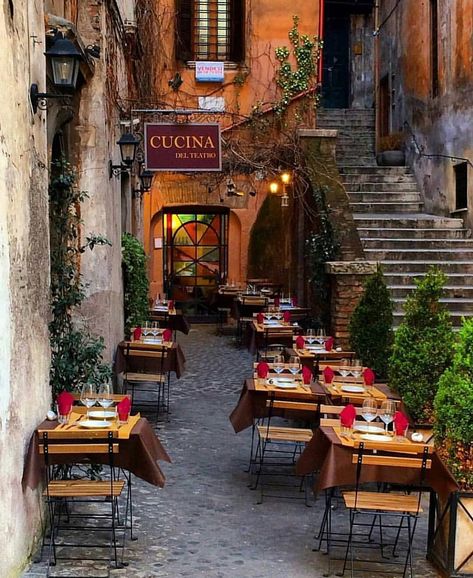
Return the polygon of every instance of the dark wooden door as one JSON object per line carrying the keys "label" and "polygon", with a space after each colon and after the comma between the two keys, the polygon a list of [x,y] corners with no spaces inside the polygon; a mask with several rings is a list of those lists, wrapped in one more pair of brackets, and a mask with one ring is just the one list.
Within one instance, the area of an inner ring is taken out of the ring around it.
{"label": "dark wooden door", "polygon": [[325,108],[349,108],[350,81],[349,60],[349,51],[350,23],[348,15],[327,15],[325,22],[323,57],[322,103]]}

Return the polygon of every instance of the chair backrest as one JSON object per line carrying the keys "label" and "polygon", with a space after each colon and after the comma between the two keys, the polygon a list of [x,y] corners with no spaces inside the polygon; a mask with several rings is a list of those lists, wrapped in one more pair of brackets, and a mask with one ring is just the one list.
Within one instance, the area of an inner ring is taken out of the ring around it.
{"label": "chair backrest", "polygon": [[[343,410],[345,406],[338,406],[326,404],[320,404],[319,408],[321,417],[327,418],[335,416],[339,416]],[[362,415],[362,408],[360,407],[355,408],[357,416]]]}
{"label": "chair backrest", "polygon": [[163,373],[168,355],[168,349],[165,345],[158,346],[148,349],[137,348],[129,343],[124,349],[123,351],[125,359],[125,373],[132,371],[139,371],[145,373]]}

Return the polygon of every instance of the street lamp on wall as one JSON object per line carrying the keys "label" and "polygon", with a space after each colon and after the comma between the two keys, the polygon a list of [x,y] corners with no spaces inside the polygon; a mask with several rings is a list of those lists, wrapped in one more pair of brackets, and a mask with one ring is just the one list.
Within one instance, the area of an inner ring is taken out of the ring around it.
{"label": "street lamp on wall", "polygon": [[120,165],[114,165],[111,159],[109,162],[109,179],[113,176],[117,177],[124,173],[126,173],[130,171],[136,156],[136,151],[140,142],[131,132],[123,133],[117,143],[120,148],[121,161],[122,161]]}
{"label": "street lamp on wall", "polygon": [[139,177],[141,184],[141,188],[143,192],[149,192],[151,188],[153,176],[153,172],[146,169],[140,173]]}

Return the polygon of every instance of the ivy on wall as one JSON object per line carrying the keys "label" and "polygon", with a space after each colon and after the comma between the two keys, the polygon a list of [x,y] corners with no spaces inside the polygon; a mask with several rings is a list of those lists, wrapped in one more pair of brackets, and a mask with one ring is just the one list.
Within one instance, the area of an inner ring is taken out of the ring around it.
{"label": "ivy on wall", "polygon": [[122,258],[124,289],[125,333],[129,337],[131,328],[141,325],[145,322],[148,317],[149,308],[148,299],[149,283],[147,275],[147,258],[142,244],[132,235],[126,232],[122,236]]}
{"label": "ivy on wall", "polygon": [[88,195],[85,191],[80,191],[75,187],[76,176],[70,164],[63,160],[53,163],[51,180],[49,188],[50,210],[51,293],[51,305],[52,319],[49,325],[51,357],[50,382],[54,398],[60,391],[67,390],[72,391],[78,389],[83,383],[88,382],[98,385],[111,377],[111,368],[102,362],[102,356],[105,346],[103,338],[93,336],[75,314],[86,297],[86,286],[83,282],[79,267],[80,263],[80,255],[88,249],[93,250],[96,245],[110,245],[109,241],[102,236],[92,235],[87,237],[85,245],[80,243],[80,205]]}

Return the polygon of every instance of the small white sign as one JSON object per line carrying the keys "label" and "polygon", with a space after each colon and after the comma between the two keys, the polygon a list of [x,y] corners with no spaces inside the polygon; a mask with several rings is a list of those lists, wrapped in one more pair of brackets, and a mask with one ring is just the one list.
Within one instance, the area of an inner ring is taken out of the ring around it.
{"label": "small white sign", "polygon": [[163,247],[163,239],[158,237],[159,238],[154,238],[154,248],[157,249],[162,249]]}
{"label": "small white sign", "polygon": [[216,62],[202,61],[204,62],[197,61],[195,64],[195,77],[197,81],[202,82],[222,82],[224,79],[224,62]]}
{"label": "small white sign", "polygon": [[203,110],[219,112],[225,112],[225,98],[216,96],[207,96],[205,97],[199,97],[198,101],[199,103],[199,109]]}

